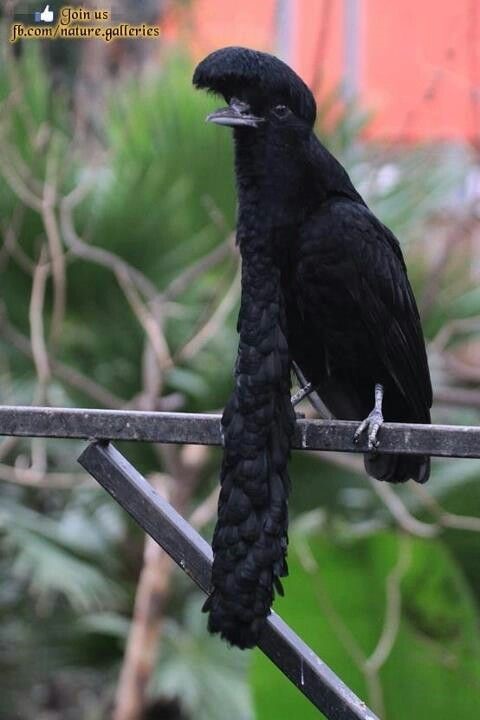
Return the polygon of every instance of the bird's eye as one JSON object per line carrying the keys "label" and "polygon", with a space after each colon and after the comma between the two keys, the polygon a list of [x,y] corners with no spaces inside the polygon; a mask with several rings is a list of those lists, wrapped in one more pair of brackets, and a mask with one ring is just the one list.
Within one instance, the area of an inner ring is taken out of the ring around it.
{"label": "bird's eye", "polygon": [[273,110],[274,114],[279,118],[284,118],[288,115],[290,111],[288,107],[285,105],[280,104],[276,106],[275,106]]}

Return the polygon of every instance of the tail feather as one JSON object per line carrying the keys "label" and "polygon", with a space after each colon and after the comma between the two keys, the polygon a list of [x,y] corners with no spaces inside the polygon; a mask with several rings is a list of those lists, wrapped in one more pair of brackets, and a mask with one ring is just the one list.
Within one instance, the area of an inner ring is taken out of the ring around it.
{"label": "tail feather", "polygon": [[394,483],[403,483],[410,479],[422,484],[428,480],[430,472],[430,457],[426,456],[412,455],[403,455],[370,453],[364,456],[365,467],[368,474],[378,480]]}
{"label": "tail feather", "polygon": [[275,591],[283,593],[280,578],[286,575],[289,480],[287,466],[295,420],[295,416],[290,400],[290,361],[284,329],[285,321],[280,285],[272,282],[272,266],[268,270],[269,283],[257,284],[258,296],[250,308],[250,298],[242,297],[239,352],[236,367],[235,388],[222,418],[224,445],[218,518],[212,543],[214,555],[212,574],[212,591],[203,608],[209,613],[209,631],[219,634],[232,644],[242,648],[253,647],[257,642],[273,602]]}

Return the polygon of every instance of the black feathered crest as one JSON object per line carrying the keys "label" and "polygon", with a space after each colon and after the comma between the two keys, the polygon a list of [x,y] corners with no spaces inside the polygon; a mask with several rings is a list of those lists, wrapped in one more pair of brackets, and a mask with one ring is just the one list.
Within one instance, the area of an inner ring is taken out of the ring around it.
{"label": "black feathered crest", "polygon": [[302,118],[313,126],[316,115],[316,103],[311,91],[299,76],[286,64],[274,56],[263,52],[241,47],[226,47],[213,52],[200,62],[193,75],[193,84],[197,87],[221,95],[229,102],[232,97],[239,97],[250,90],[263,99],[286,104],[298,116]]}

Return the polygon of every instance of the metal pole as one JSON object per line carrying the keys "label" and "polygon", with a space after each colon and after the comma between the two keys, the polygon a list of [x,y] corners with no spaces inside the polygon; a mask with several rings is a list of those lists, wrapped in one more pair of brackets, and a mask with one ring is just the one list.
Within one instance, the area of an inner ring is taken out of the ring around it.
{"label": "metal pole", "polygon": [[[89,445],[79,458],[79,462],[172,558],[181,568],[205,593],[209,593],[212,558],[211,548],[206,542],[151,486],[146,480],[111,444],[94,443]],[[379,720],[368,708],[298,636],[272,611],[262,634],[258,646],[270,659],[311,702],[331,720]]]}
{"label": "metal pole", "polygon": [[[137,441],[163,443],[181,443],[221,445],[220,414],[208,414],[125,411],[36,407],[5,407],[0,407],[0,435],[27,437],[39,437]],[[435,425],[419,425],[403,423],[384,423],[379,432],[380,445],[377,452],[385,453],[430,455],[448,457],[480,458],[480,427]],[[366,438],[362,437],[356,445],[352,439],[359,423],[351,421],[298,419],[292,447],[299,450],[317,450],[361,453],[368,451]]]}

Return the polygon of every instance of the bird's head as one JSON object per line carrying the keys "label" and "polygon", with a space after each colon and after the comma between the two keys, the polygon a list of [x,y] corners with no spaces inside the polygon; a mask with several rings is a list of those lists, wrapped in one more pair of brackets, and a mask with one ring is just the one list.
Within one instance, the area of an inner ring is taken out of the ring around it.
{"label": "bird's head", "polygon": [[197,87],[224,97],[229,106],[220,109],[207,116],[207,121],[226,126],[258,128],[268,123],[277,125],[298,124],[311,129],[315,121],[316,113],[316,104],[312,93],[300,77],[286,64],[270,54],[240,47],[226,47],[212,53],[199,63],[193,75],[193,84]]}

